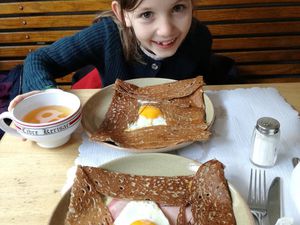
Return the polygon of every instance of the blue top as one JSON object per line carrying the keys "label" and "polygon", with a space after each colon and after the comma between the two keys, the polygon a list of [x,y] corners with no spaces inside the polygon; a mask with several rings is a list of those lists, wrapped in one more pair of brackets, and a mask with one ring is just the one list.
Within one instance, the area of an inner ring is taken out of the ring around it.
{"label": "blue top", "polygon": [[22,89],[22,93],[27,92],[32,90],[43,89],[48,86],[55,85],[54,79],[58,78],[75,71],[87,65],[92,65],[96,67],[101,75],[102,82],[104,86],[114,83],[117,78],[124,80],[145,77],[154,77],[171,78],[177,80],[191,78],[199,75],[208,76],[209,65],[209,61],[211,53],[212,38],[210,33],[206,26],[202,25],[199,21],[193,20],[191,28],[187,36],[177,51],[173,56],[160,60],[155,60],[142,53],[144,63],[134,62],[126,62],[124,55],[118,28],[111,18],[103,18],[100,22],[96,23],[72,36],[63,38],[48,46],[40,49],[28,55],[24,63],[24,67]]}

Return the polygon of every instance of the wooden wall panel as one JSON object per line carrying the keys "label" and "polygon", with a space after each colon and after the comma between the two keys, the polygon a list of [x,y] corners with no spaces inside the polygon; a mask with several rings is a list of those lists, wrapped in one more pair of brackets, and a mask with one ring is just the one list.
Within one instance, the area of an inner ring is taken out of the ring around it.
{"label": "wooden wall panel", "polygon": [[287,22],[285,21],[283,22],[263,22],[247,23],[225,24],[209,24],[208,27],[211,32],[213,36],[232,36],[253,35],[273,35],[278,34],[278,35],[282,34],[295,33],[300,33],[300,21],[291,21]]}
{"label": "wooden wall panel", "polygon": [[22,2],[0,3],[0,15],[20,14],[37,13],[45,13],[72,12],[77,13],[75,12],[97,11],[101,11],[105,10],[110,9],[111,1],[94,0],[60,1],[44,1]]}
{"label": "wooden wall panel", "polygon": [[266,82],[291,81],[300,80],[300,73],[299,69],[300,61],[300,0],[234,0],[200,0],[195,2],[196,8],[194,15],[205,24],[208,26],[213,36],[213,49],[215,53],[225,55],[232,58],[236,61],[241,76],[245,82]]}
{"label": "wooden wall panel", "polygon": [[225,55],[232,58],[236,61],[240,63],[254,63],[273,62],[277,62],[296,61],[300,61],[300,49],[294,49],[296,50],[291,49],[293,50],[272,50],[252,51],[245,51],[227,52],[223,52],[222,55]]}
{"label": "wooden wall panel", "polygon": [[196,17],[200,20],[204,22],[215,22],[230,21],[241,22],[241,20],[255,21],[262,20],[275,20],[288,19],[299,18],[300,6],[282,6],[280,7],[275,6],[271,7],[262,7],[236,8],[216,9],[212,9],[196,10],[194,13]]}
{"label": "wooden wall panel", "polygon": [[41,47],[46,46],[44,45],[27,45],[23,46],[0,46],[0,56],[3,57],[9,57],[13,56],[18,57],[24,57],[28,54]]}
{"label": "wooden wall panel", "polygon": [[300,0],[285,0],[287,1],[281,0],[194,0],[196,6],[201,7],[210,6],[223,6],[234,5],[232,6],[241,5],[245,5],[262,4],[266,5],[277,4],[299,3],[300,3]]}
{"label": "wooden wall panel", "polygon": [[243,65],[239,66],[239,68],[244,75],[258,75],[256,76],[265,75],[281,75],[296,74],[294,75],[300,74],[300,64],[269,64],[267,65]]}
{"label": "wooden wall panel", "polygon": [[0,29],[13,29],[46,28],[57,28],[62,27],[66,28],[75,27],[86,27],[90,25],[95,17],[94,13],[91,15],[62,15],[40,16],[20,17],[0,18]]}
{"label": "wooden wall panel", "polygon": [[24,61],[22,60],[0,60],[0,71],[5,71],[9,70],[17,65],[22,63]]}
{"label": "wooden wall panel", "polygon": [[79,30],[66,30],[64,31],[35,31],[15,32],[16,33],[6,32],[0,33],[0,43],[4,44],[29,43],[37,43],[38,45],[38,42],[47,43],[53,42],[63,37],[72,35],[73,34]]}
{"label": "wooden wall panel", "polygon": [[[236,61],[242,77],[245,82],[271,82],[300,80],[300,0],[193,0],[195,6],[194,15],[208,26],[213,36],[213,51],[218,54],[222,54],[232,58]],[[22,1],[2,0],[0,4],[0,71],[8,70],[17,64],[21,63],[28,53],[53,42],[60,38],[71,35],[89,25],[99,12],[110,9],[111,0],[53,0],[49,1],[27,0]],[[71,81],[71,74],[58,81],[64,85]]]}
{"label": "wooden wall panel", "polygon": [[295,35],[297,36],[285,36],[257,37],[253,37],[231,38],[222,38],[224,39],[218,38],[214,39],[213,46],[214,50],[218,51],[223,50],[233,50],[254,49],[282,49],[299,48],[300,46],[300,35]]}

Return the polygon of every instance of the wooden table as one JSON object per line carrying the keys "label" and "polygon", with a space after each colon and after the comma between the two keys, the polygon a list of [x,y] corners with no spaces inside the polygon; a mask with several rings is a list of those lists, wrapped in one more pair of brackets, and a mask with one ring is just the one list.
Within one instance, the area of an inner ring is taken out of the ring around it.
{"label": "wooden table", "polygon": [[[29,141],[24,142],[12,136],[4,135],[0,143],[0,224],[7,225],[20,224],[41,225],[47,223],[53,210],[59,201],[61,197],[60,191],[66,181],[68,169],[74,165],[74,161],[78,154],[78,148],[81,143],[81,131],[80,127],[73,135],[70,141],[65,145],[56,149],[43,149]],[[278,89],[281,94],[296,110],[300,112],[300,83],[280,83],[276,84],[235,85],[206,86],[204,90],[216,90],[242,88],[257,86],[262,87],[274,87]],[[77,90],[72,91],[79,96],[83,104],[92,95],[99,90]]]}

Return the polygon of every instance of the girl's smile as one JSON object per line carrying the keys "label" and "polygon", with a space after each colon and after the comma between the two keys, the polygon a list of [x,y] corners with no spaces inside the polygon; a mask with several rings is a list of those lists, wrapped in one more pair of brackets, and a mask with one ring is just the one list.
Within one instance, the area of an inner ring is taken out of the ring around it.
{"label": "girl's smile", "polygon": [[161,48],[165,49],[170,48],[175,44],[176,40],[176,38],[168,41],[153,41],[151,42],[155,44],[160,48]]}

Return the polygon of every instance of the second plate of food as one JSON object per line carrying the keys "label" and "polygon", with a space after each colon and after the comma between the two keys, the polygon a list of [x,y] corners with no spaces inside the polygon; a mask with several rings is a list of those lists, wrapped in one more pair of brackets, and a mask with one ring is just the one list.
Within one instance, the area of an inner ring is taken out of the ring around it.
{"label": "second plate of food", "polygon": [[[110,85],[100,90],[89,99],[83,107],[82,114],[82,124],[83,128],[89,136],[97,132],[98,129],[103,120],[112,100],[114,92],[114,85]],[[176,145],[160,148],[147,149],[139,150],[141,149],[126,148],[107,142],[102,142],[100,143],[108,146],[113,149],[139,153],[152,152],[165,152],[175,150],[186,146],[191,144],[193,142],[184,142]],[[140,78],[125,81],[141,87],[156,85],[172,82],[176,81],[171,79],[157,78]],[[212,124],[215,116],[214,111],[213,104],[207,95],[204,92],[204,98],[206,118],[206,122],[210,128]]]}
{"label": "second plate of food", "polygon": [[[123,173],[133,174],[138,175],[161,176],[184,176],[193,175],[197,171],[200,164],[198,162],[179,156],[170,154],[158,153],[149,153],[145,154],[135,154],[130,156],[117,159],[109,162],[101,166],[103,168],[112,171]],[[229,183],[229,189],[231,194],[233,210],[237,225],[255,225],[252,215],[248,206],[235,187]],[[48,225],[63,225],[67,214],[71,195],[69,190],[62,198],[55,209],[49,221]]]}

